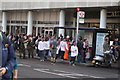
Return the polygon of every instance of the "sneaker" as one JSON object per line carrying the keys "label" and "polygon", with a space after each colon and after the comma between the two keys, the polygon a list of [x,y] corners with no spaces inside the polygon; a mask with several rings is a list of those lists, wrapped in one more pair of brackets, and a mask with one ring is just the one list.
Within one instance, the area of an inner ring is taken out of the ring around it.
{"label": "sneaker", "polygon": [[41,62],[43,61],[41,60],[40,60]]}
{"label": "sneaker", "polygon": [[52,64],[55,65],[55,63]]}
{"label": "sneaker", "polygon": [[40,60],[42,62],[45,60]]}
{"label": "sneaker", "polygon": [[75,64],[72,64],[72,66],[75,66]]}
{"label": "sneaker", "polygon": [[56,64],[52,62],[51,64],[54,65]]}

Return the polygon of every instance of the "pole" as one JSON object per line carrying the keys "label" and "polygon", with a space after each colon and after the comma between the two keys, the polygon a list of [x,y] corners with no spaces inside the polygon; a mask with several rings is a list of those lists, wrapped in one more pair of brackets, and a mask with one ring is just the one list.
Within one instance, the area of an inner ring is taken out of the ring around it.
{"label": "pole", "polygon": [[77,13],[77,23],[76,34],[76,44],[78,39],[78,34],[79,22],[79,10]]}

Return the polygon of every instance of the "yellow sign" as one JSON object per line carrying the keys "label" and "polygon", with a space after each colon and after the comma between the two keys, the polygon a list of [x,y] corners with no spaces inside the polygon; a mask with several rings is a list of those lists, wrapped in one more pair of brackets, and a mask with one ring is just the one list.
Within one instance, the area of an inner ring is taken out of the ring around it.
{"label": "yellow sign", "polygon": [[120,11],[110,11],[112,12],[107,12],[107,17],[118,17],[119,16],[120,18]]}

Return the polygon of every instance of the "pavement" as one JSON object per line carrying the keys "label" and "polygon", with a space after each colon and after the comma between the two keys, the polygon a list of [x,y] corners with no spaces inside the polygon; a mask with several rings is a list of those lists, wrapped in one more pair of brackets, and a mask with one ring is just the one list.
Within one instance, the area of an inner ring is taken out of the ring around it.
{"label": "pavement", "polygon": [[[78,66],[91,66],[92,68],[93,65],[91,61],[91,60],[86,59],[86,63],[76,63],[78,62],[74,63]],[[120,60],[115,63],[112,63],[111,67],[110,68],[120,69]],[[69,58],[68,60],[57,59],[56,62],[58,63],[69,64],[69,60],[70,62]],[[41,59],[37,56],[34,56],[35,59]],[[47,61],[50,61],[50,57],[48,57]],[[105,66],[100,66],[103,67],[105,68]]]}
{"label": "pavement", "polygon": [[[26,58],[28,59],[20,59],[18,58],[19,74],[19,78],[23,80],[27,78],[29,78],[33,80],[37,78],[39,80],[41,80],[41,78],[47,78],[52,79],[50,78],[61,79],[66,80],[68,78],[72,78],[72,80],[74,79],[85,80],[90,80],[91,77],[91,80],[99,80],[99,79],[105,80],[107,78],[112,78],[110,79],[109,80],[117,80],[118,76],[118,69],[114,68],[109,68],[111,69],[105,68],[101,68],[103,67],[98,68],[87,66],[85,65],[87,64],[76,64],[76,66],[72,66],[66,61],[64,61],[58,60],[57,63],[53,64],[52,65],[50,61],[44,61],[42,62],[38,59]],[[105,78],[105,79],[102,79],[104,78]]]}
{"label": "pavement", "polygon": [[[86,60],[86,63],[76,63],[76,66],[72,66],[69,64],[69,60],[65,60],[57,59],[56,63],[55,64],[51,64],[50,57],[49,57],[47,61],[41,62],[39,57],[37,56],[35,56],[34,59],[30,58],[29,60],[29,58],[25,59],[19,59],[19,57],[16,59],[18,59],[19,73],[18,80],[43,80],[41,79],[45,80],[48,79],[55,80],[53,79],[62,80],[72,80],[76,79],[81,80],[120,80],[120,76],[119,71],[120,73],[119,65],[120,61],[116,62],[118,63],[114,63],[113,62],[112,67],[108,68],[104,67],[97,67],[99,68],[93,67],[93,65],[90,60]],[[17,56],[19,56],[18,53]]]}

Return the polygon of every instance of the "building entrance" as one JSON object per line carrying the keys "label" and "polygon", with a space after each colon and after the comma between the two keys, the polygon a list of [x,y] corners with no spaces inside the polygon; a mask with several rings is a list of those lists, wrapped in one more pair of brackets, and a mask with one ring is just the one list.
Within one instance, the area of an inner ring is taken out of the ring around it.
{"label": "building entrance", "polygon": [[12,26],[9,28],[9,32],[13,34],[26,34],[27,32],[27,27],[25,26]]}
{"label": "building entrance", "polygon": [[47,35],[48,35],[52,36],[54,33],[53,29],[45,29],[44,32],[44,36]]}

